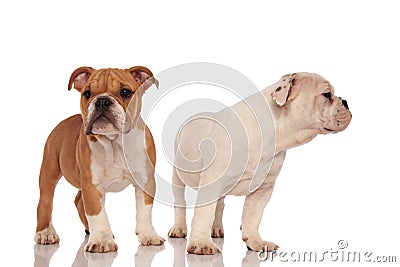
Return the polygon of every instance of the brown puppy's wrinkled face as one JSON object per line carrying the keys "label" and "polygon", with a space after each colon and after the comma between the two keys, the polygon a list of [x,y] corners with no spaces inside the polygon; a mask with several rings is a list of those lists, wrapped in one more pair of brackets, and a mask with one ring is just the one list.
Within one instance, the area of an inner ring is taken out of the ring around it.
{"label": "brown puppy's wrinkled face", "polygon": [[323,134],[340,132],[347,128],[351,120],[352,116],[346,100],[334,95],[334,88],[329,82],[319,75],[310,73],[296,73],[283,76],[278,83],[273,95],[276,103],[288,112],[293,119],[293,123],[297,124],[306,129],[315,129]]}
{"label": "brown puppy's wrinkled face", "polygon": [[140,114],[143,93],[154,83],[158,85],[157,80],[155,80],[151,71],[144,67],[138,66],[127,69],[102,69],[98,70],[88,67],[82,67],[77,69],[71,75],[68,88],[71,89],[72,85],[81,93],[81,110],[83,121],[84,132],[88,135],[93,134],[109,135],[120,134],[129,131],[135,125],[136,121]]}

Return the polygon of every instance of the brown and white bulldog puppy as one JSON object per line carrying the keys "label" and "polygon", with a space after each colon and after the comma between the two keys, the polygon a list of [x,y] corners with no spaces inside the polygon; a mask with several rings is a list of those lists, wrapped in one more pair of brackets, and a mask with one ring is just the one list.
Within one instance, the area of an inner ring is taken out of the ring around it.
{"label": "brown and white bulldog puppy", "polygon": [[136,233],[142,245],[161,245],[165,241],[155,231],[152,224],[151,215],[153,199],[155,192],[154,168],[156,161],[156,154],[152,134],[140,116],[143,93],[154,83],[158,85],[157,81],[150,70],[141,66],[137,66],[127,69],[104,69],[96,70],[90,67],[80,67],[73,72],[69,81],[68,89],[74,88],[81,93],[81,114],[75,115],[61,122],[50,134],[45,145],[43,159],[39,177],[40,197],[37,212],[37,224],[35,240],[38,244],[51,244],[59,242],[59,238],[52,224],[52,214],[54,190],[60,178],[64,176],[69,183],[79,189],[75,202],[79,215],[87,233],[91,232],[85,250],[91,252],[104,252],[117,251],[117,247],[112,234],[106,212],[104,208],[105,196],[106,192],[119,192],[131,183],[135,187],[136,203]]}
{"label": "brown and white bulldog puppy", "polygon": [[303,73],[284,75],[278,82],[234,105],[212,114],[202,114],[196,119],[191,118],[181,129],[176,140],[175,164],[172,178],[175,201],[175,222],[168,234],[171,237],[185,237],[187,233],[185,214],[185,185],[198,189],[196,205],[187,252],[197,254],[213,254],[221,251],[213,242],[211,237],[224,237],[222,221],[225,195],[233,195],[246,196],[242,217],[242,238],[248,248],[255,251],[264,250],[276,250],[278,246],[261,238],[258,231],[263,211],[271,196],[275,182],[284,161],[287,149],[307,143],[319,134],[336,133],[344,130],[350,123],[352,116],[346,101],[334,95],[334,87],[326,80],[317,74]]}

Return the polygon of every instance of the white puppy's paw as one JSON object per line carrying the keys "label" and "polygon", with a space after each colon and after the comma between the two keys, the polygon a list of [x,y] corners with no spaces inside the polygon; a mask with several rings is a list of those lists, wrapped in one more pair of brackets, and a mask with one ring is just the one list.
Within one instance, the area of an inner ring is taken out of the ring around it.
{"label": "white puppy's paw", "polygon": [[204,238],[205,239],[199,238],[192,238],[192,236],[189,240],[189,244],[187,250],[188,253],[202,255],[213,255],[217,253],[221,253],[221,251],[219,247],[212,241],[210,237]]}
{"label": "white puppy's paw", "polygon": [[245,242],[248,249],[254,251],[263,251],[267,250],[267,252],[275,251],[278,250],[279,246],[272,242],[262,240],[260,237],[255,236],[251,236],[243,235],[242,238],[244,242]]}
{"label": "white puppy's paw", "polygon": [[214,238],[223,238],[224,236],[224,231],[223,227],[215,227],[215,228],[213,227],[211,231],[211,237]]}
{"label": "white puppy's paw", "polygon": [[169,237],[176,238],[183,238],[187,236],[187,228],[185,224],[185,226],[175,225],[169,230],[168,235]]}
{"label": "white puppy's paw", "polygon": [[46,228],[38,232],[36,232],[35,237],[35,241],[37,244],[48,245],[52,244],[59,243],[60,239],[55,230],[54,228],[50,223],[49,227]]}
{"label": "white puppy's paw", "polygon": [[165,241],[165,239],[161,237],[154,231],[137,231],[136,235],[137,234],[140,244],[144,246],[149,246],[154,245],[156,246],[163,245]]}
{"label": "white puppy's paw", "polygon": [[94,235],[96,234],[91,234],[87,243],[85,246],[85,251],[94,253],[98,253],[115,252],[118,250],[118,247],[114,240],[113,236],[110,234],[100,234]]}

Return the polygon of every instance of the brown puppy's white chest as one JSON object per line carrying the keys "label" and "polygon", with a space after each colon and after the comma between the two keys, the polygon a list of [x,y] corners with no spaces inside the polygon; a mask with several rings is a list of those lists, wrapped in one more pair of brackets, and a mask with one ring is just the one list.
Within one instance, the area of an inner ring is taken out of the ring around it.
{"label": "brown puppy's white chest", "polygon": [[91,163],[90,167],[92,175],[92,183],[100,187],[106,192],[118,192],[123,190],[127,185],[132,184],[135,186],[147,183],[148,178],[147,171],[149,163],[147,161],[146,145],[144,141],[145,135],[144,129],[136,127],[128,133],[123,135],[107,136],[102,136],[90,142],[89,145],[91,152]]}
{"label": "brown puppy's white chest", "polygon": [[92,175],[92,183],[101,188],[106,192],[117,192],[121,191],[130,183],[129,176],[129,171],[126,165],[122,147],[122,140],[121,135],[109,138],[109,137],[102,136],[96,139],[96,141],[90,141],[89,145],[91,152],[91,161],[90,168]]}

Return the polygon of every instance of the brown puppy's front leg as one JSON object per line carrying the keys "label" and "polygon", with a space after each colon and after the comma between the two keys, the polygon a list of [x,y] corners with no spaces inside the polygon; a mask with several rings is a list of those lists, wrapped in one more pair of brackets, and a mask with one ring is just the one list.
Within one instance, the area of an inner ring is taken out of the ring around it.
{"label": "brown puppy's front leg", "polygon": [[85,251],[92,252],[100,253],[107,252],[113,252],[117,251],[118,247],[115,242],[111,230],[107,215],[104,209],[105,194],[100,192],[94,185],[89,185],[81,188],[82,194],[84,207],[89,225],[90,236],[88,242],[85,247]]}
{"label": "brown puppy's front leg", "polygon": [[[146,201],[144,193],[140,187],[135,187],[136,211],[136,233],[138,237],[140,244],[145,246],[154,245],[160,245],[164,244],[165,240],[156,233],[152,224],[152,210],[153,204]],[[147,194],[146,198],[150,197]]]}
{"label": "brown puppy's front leg", "polygon": [[85,229],[85,233],[88,234],[89,234],[89,228],[88,223],[85,212],[83,204],[82,195],[81,190],[79,190],[76,197],[74,202],[76,207],[78,211],[78,213],[82,223],[83,223]]}
{"label": "brown puppy's front leg", "polygon": [[246,197],[242,215],[242,238],[245,243],[250,250],[257,251],[264,250],[266,246],[268,251],[272,251],[277,249],[280,247],[275,244],[271,242],[262,240],[259,234],[258,230],[262,217],[263,211],[270,198],[272,194],[274,184],[258,189],[254,192]]}

